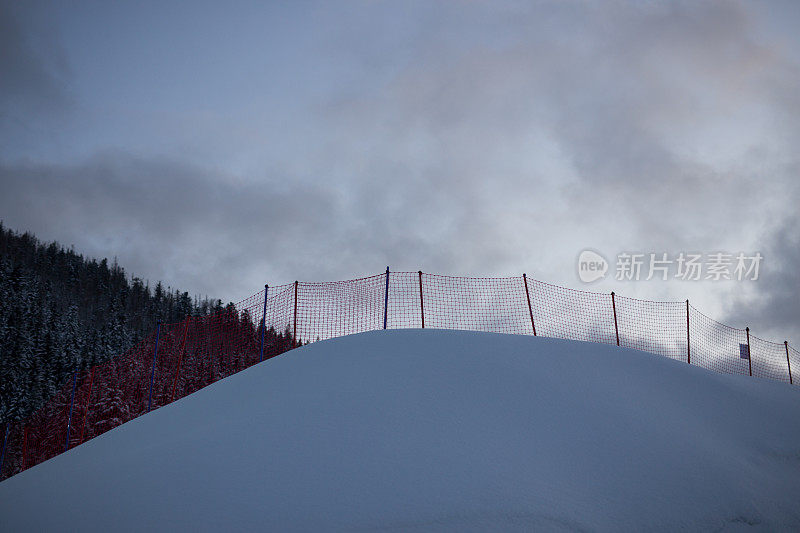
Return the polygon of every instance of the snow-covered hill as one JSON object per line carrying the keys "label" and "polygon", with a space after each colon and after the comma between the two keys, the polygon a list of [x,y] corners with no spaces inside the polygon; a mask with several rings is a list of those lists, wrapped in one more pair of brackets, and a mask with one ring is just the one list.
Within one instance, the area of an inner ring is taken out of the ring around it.
{"label": "snow-covered hill", "polygon": [[781,530],[800,530],[800,388],[753,378],[717,374],[665,358],[610,346],[519,336],[435,330],[377,331],[316,343],[255,366],[152,413],[132,421],[62,455],[0,483],[0,531],[79,530],[83,531],[214,530],[316,531],[343,530],[453,531],[602,530]]}

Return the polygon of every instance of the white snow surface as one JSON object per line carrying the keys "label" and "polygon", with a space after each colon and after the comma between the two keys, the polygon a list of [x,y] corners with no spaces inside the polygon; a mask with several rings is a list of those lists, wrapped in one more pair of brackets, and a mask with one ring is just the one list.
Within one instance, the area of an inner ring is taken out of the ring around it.
{"label": "white snow surface", "polygon": [[0,530],[9,531],[504,531],[800,530],[800,388],[755,378],[718,374],[659,356],[612,346],[520,336],[441,330],[392,330],[366,333],[315,343],[249,368],[181,400],[121,426],[79,447],[0,483]]}

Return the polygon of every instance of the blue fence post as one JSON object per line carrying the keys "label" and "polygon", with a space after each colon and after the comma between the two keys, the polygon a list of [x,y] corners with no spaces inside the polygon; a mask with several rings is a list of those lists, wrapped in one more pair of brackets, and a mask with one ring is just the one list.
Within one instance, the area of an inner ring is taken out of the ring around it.
{"label": "blue fence post", "polygon": [[752,378],[752,361],[750,343],[749,327],[750,326],[746,327],[747,341],[747,350],[748,360],[749,370],[749,374]]}
{"label": "blue fence post", "polygon": [[152,390],[154,382],[154,374],[158,350],[158,346],[160,335],[160,330],[161,322],[159,319],[157,326],[157,335],[152,366],[151,371],[151,378],[149,391],[148,404],[147,412],[149,413],[151,409],[152,401]]}
{"label": "blue fence post", "polygon": [[73,376],[72,391],[71,393],[70,408],[68,417],[67,432],[64,452],[66,452],[69,448],[69,443],[71,427],[71,422],[73,410],[76,384],[77,371],[73,371]]}
{"label": "blue fence post", "polygon": [[388,265],[386,268],[385,297],[384,318],[383,329],[387,329],[388,306],[389,284],[389,275],[390,273]]}
{"label": "blue fence post", "polygon": [[265,293],[262,320],[261,344],[260,351],[260,362],[263,361],[264,350],[264,346],[266,323],[266,314],[267,304],[268,288],[268,284],[265,284]]}
{"label": "blue fence post", "polygon": [[2,478],[2,469],[4,462],[4,455],[8,437],[10,429],[10,422],[8,422],[5,430],[3,443],[2,450],[0,453],[0,478]]}
{"label": "blue fence post", "polygon": [[297,322],[298,300],[298,288],[299,282],[296,280],[294,283],[294,318],[293,337],[292,348],[297,347]]}

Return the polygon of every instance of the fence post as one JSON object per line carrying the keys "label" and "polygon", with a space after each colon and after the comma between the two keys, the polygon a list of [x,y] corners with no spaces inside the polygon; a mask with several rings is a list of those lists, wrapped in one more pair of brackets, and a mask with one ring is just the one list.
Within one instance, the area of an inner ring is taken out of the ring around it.
{"label": "fence post", "polygon": [[260,362],[264,361],[263,360],[264,350],[264,346],[266,323],[266,314],[267,304],[268,288],[269,288],[268,284],[265,284],[265,293],[263,310],[262,317],[262,330],[261,335],[260,358]]}
{"label": "fence post", "polygon": [[691,365],[690,354],[690,330],[689,323],[690,325],[689,316],[689,301],[687,298],[686,303],[686,321],[687,343],[687,363]]}
{"label": "fence post", "polygon": [[534,336],[537,336],[534,320],[532,312],[532,308],[530,299],[528,286],[527,281],[526,273],[523,273],[523,278],[525,289],[528,307]]}
{"label": "fence post", "polygon": [[294,310],[293,343],[293,347],[297,347],[297,319],[298,297],[298,281],[295,281],[294,286]]}
{"label": "fence post", "polygon": [[746,327],[747,341],[748,357],[749,371],[749,375],[752,376],[752,358],[751,353],[750,342],[749,327]]}
{"label": "fence post", "polygon": [[185,326],[181,349],[179,353],[179,358],[176,369],[171,397],[170,402],[174,401],[177,382],[177,378],[178,379],[182,361],[182,358],[185,352],[185,348],[189,325],[190,323],[191,317],[187,317],[186,320],[186,326]]}
{"label": "fence post", "polygon": [[160,335],[160,331],[161,321],[159,320],[157,324],[157,335],[152,366],[151,371],[151,378],[149,390],[148,401],[148,405],[147,412],[149,413],[151,409],[152,401],[152,391],[154,380],[154,374],[156,362],[158,351],[158,346]]}
{"label": "fence post", "polygon": [[420,296],[421,316],[421,320],[422,328],[425,329],[424,308],[423,296],[422,275],[422,270],[418,271],[419,281]]}
{"label": "fence post", "polygon": [[8,422],[4,434],[4,438],[3,442],[2,451],[0,451],[0,478],[2,478],[2,469],[4,462],[4,456],[8,437],[10,429],[10,422]]}
{"label": "fence post", "polygon": [[87,393],[86,406],[84,412],[84,416],[82,424],[80,440],[82,444],[84,442],[84,438],[86,422],[88,415],[89,405],[93,388],[93,376],[95,368],[96,367],[92,367],[90,374],[90,385],[88,395]]}
{"label": "fence post", "polygon": [[791,369],[789,356],[788,347],[788,341],[784,340],[786,354],[788,371],[789,373],[790,385],[793,384]]}
{"label": "fence post", "polygon": [[212,335],[215,335],[216,331],[216,324],[211,323],[212,317],[210,314],[205,327],[204,335],[205,333],[207,340],[207,348],[206,352],[208,356],[206,359],[208,361],[209,377],[208,381],[206,385],[214,383],[214,357],[213,355],[215,342],[212,344]]}
{"label": "fence post", "polygon": [[73,380],[69,412],[68,417],[67,432],[64,453],[69,449],[69,444],[71,428],[71,424],[74,402],[76,383],[77,371],[73,371]]}
{"label": "fence post", "polygon": [[383,330],[387,329],[388,309],[389,282],[389,277],[390,273],[388,265],[386,268],[385,297],[384,308],[384,313]]}
{"label": "fence post", "polygon": [[611,292],[612,302],[613,314],[616,339],[616,345],[618,346],[620,345],[619,338],[617,318],[616,308],[615,301],[615,292],[613,291]]}

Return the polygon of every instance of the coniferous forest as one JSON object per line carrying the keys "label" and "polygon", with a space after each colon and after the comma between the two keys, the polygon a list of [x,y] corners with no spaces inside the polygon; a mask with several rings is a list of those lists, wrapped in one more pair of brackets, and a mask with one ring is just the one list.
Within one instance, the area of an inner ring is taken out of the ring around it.
{"label": "coniferous forest", "polygon": [[191,298],[188,293],[166,288],[159,282],[153,287],[137,277],[131,277],[114,261],[87,258],[57,243],[43,243],[30,233],[21,234],[6,228],[0,222],[0,422],[17,420],[28,416],[41,406],[67,382],[74,371],[81,371],[123,353],[154,329],[157,321],[176,322],[188,316],[202,316],[223,310],[222,301]]}

